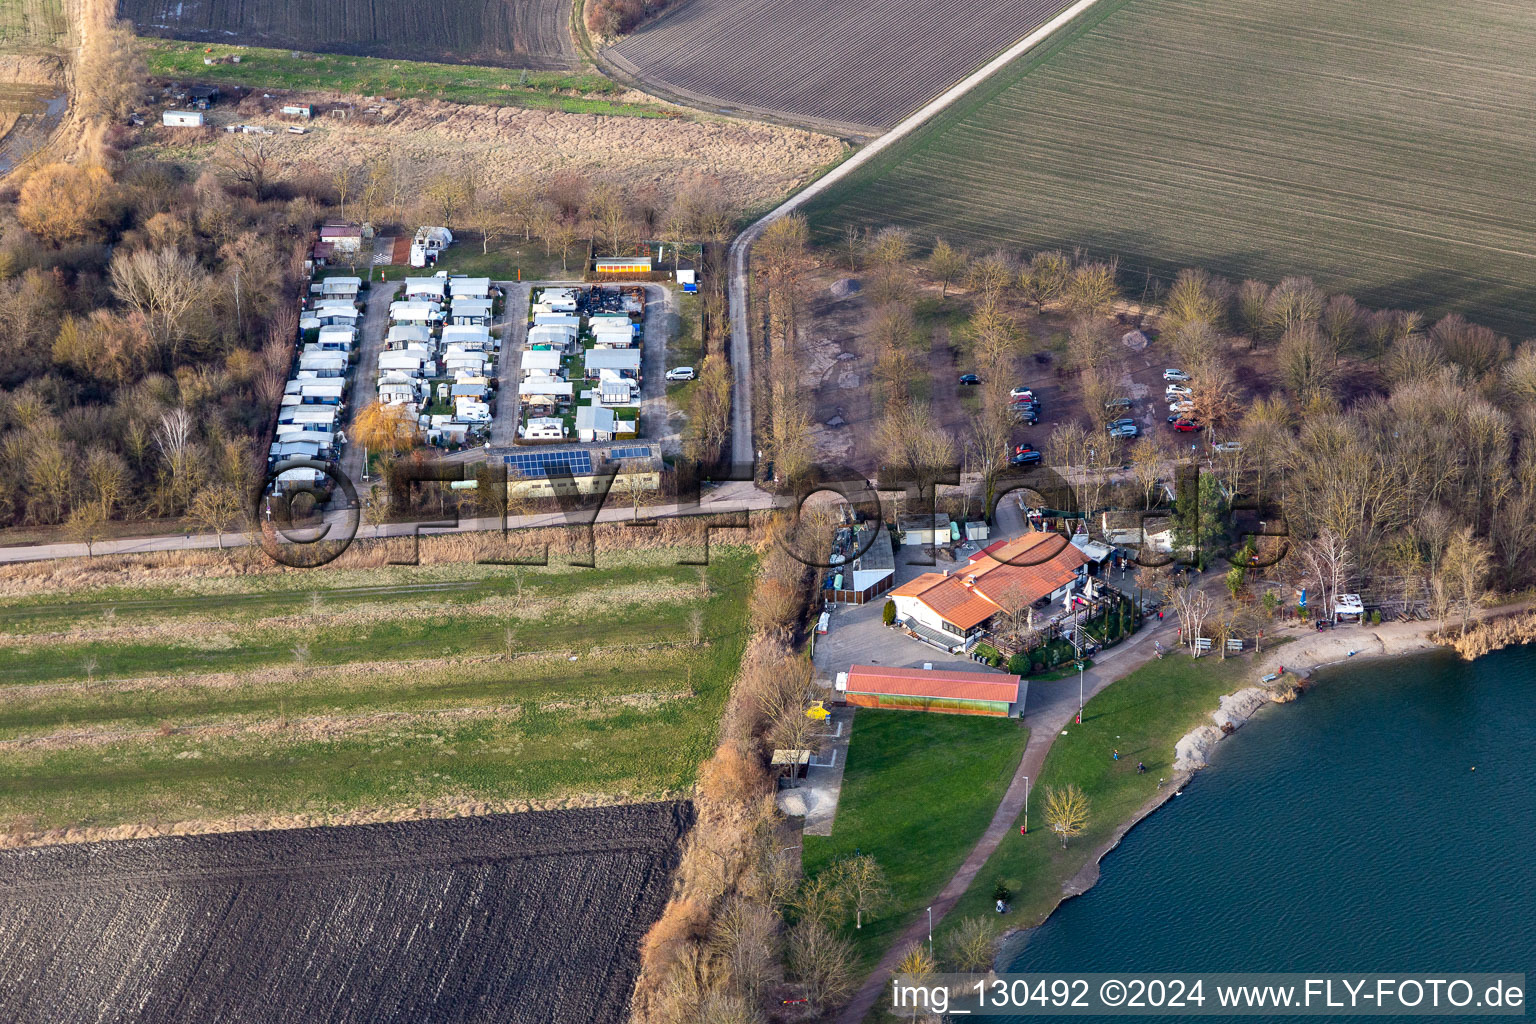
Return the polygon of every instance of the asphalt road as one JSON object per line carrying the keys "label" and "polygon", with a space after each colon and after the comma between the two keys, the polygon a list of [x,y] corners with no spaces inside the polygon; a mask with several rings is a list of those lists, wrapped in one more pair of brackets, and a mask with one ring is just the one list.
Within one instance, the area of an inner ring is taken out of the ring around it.
{"label": "asphalt road", "polygon": [[349,442],[341,460],[341,470],[350,480],[363,481],[364,447],[353,440],[355,417],[377,398],[378,361],[389,327],[389,305],[400,282],[373,282],[367,294],[367,308],[359,327],[359,359],[352,369],[345,432]]}

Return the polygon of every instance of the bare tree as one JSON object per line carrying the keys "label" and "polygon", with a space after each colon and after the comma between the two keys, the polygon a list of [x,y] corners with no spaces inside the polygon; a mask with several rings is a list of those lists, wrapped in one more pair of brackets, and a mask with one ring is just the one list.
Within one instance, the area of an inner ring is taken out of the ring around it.
{"label": "bare tree", "polygon": [[949,959],[959,971],[977,973],[985,972],[991,969],[996,940],[993,928],[983,917],[967,917],[961,921],[957,928],[949,934],[946,944]]}
{"label": "bare tree", "polygon": [[964,274],[968,263],[965,254],[940,237],[936,238],[934,246],[928,258],[927,264],[929,272],[941,285],[941,300],[947,298],[947,289],[954,280]]}
{"label": "bare tree", "polygon": [[1046,822],[1051,831],[1058,835],[1064,849],[1070,839],[1082,834],[1086,829],[1089,818],[1089,804],[1086,796],[1076,784],[1070,784],[1064,787],[1048,787],[1046,791]]}
{"label": "bare tree", "polygon": [[789,931],[787,946],[787,964],[814,1008],[820,1009],[839,1003],[853,992],[855,983],[854,968],[855,960],[852,948],[848,943],[834,934],[823,924],[814,920],[803,920]]}
{"label": "bare tree", "polygon": [[223,534],[240,523],[246,511],[245,496],[235,487],[225,484],[213,484],[201,488],[193,497],[188,507],[189,516],[215,534],[218,548],[223,551]]}
{"label": "bare tree", "polygon": [[873,914],[888,903],[891,895],[889,884],[881,867],[871,855],[862,854],[840,861],[836,866],[836,878],[847,906],[854,911],[857,930],[862,928],[862,918],[865,913]]}
{"label": "bare tree", "polygon": [[1324,527],[1311,542],[1301,545],[1299,552],[1306,579],[1316,585],[1322,613],[1331,618],[1338,596],[1348,585],[1354,566],[1351,550],[1345,539],[1331,528]]}
{"label": "bare tree", "polygon": [[1447,544],[1440,572],[1436,579],[1443,581],[1439,585],[1461,611],[1461,635],[1466,635],[1474,611],[1487,594],[1487,582],[1491,561],[1488,543],[1475,536],[1472,527],[1468,526],[1452,534]]}
{"label": "bare tree", "polygon": [[227,178],[250,189],[254,198],[260,203],[269,197],[272,184],[287,174],[291,166],[288,154],[281,143],[262,135],[249,135],[241,133],[227,140],[218,152],[217,163]]}

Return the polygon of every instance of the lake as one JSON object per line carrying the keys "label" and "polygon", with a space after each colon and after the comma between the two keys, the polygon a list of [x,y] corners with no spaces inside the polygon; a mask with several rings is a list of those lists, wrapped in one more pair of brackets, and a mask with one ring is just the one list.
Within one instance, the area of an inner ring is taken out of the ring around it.
{"label": "lake", "polygon": [[1269,707],[1223,744],[1183,793],[1134,829],[1103,862],[1101,881],[1084,896],[1068,901],[1039,929],[1008,947],[1000,963],[1014,972],[1224,971],[1536,971],[1536,648],[1512,648],[1469,664],[1444,654],[1336,667],[1318,674],[1310,691],[1295,703]]}

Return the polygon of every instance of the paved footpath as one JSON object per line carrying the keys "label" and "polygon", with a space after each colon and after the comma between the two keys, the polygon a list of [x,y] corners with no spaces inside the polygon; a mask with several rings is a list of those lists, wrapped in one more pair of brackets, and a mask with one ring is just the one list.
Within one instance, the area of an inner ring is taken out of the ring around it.
{"label": "paved footpath", "polygon": [[[1028,693],[1025,720],[1030,732],[1023,758],[992,820],[964,862],[932,903],[935,924],[950,911],[1006,836],[1012,834],[1015,821],[1023,810],[1027,779],[1037,781],[1050,746],[1078,712],[1079,688],[1076,676],[1048,682],[1031,682]],[[1122,644],[1102,654],[1092,668],[1083,673],[1083,697],[1085,701],[1154,657],[1153,640],[1177,635],[1172,619],[1163,625],[1143,629]],[[838,1018],[838,1024],[860,1024],[876,1006],[907,945],[924,940],[928,933],[928,917],[920,914],[893,943]]]}

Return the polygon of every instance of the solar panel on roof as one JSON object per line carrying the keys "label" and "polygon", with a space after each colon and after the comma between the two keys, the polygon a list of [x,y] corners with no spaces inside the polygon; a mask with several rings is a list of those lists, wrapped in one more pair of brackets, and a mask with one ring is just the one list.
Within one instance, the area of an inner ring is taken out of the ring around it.
{"label": "solar panel on roof", "polygon": [[562,470],[568,470],[574,475],[593,473],[590,453],[585,451],[553,451],[551,452],[530,452],[505,455],[504,460],[508,466],[525,475],[551,475]]}
{"label": "solar panel on roof", "polygon": [[637,458],[649,458],[651,455],[651,449],[647,446],[616,448],[610,449],[610,456],[614,459]]}

